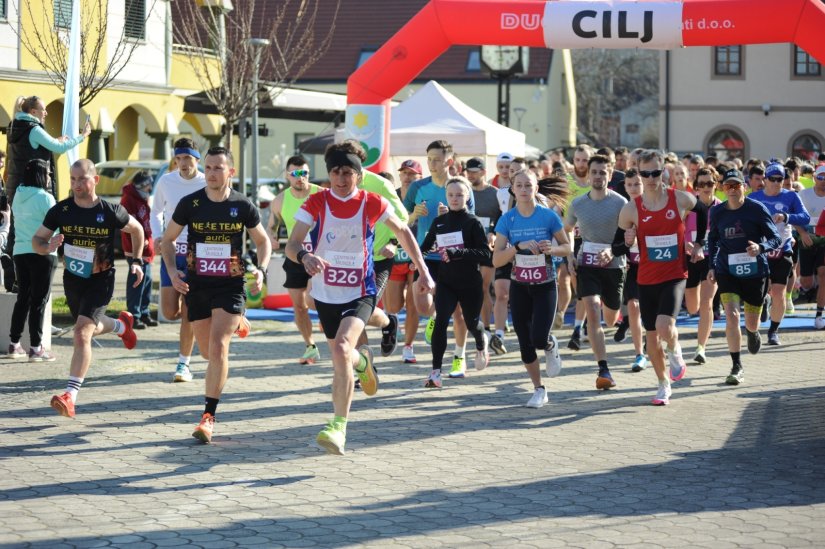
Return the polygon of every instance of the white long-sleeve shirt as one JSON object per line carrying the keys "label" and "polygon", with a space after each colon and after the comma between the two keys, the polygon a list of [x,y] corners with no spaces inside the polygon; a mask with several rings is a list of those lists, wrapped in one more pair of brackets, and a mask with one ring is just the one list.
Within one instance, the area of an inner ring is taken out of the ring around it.
{"label": "white long-sleeve shirt", "polygon": [[[197,172],[196,176],[189,180],[183,179],[178,170],[165,174],[159,179],[154,193],[151,210],[150,223],[153,235],[161,236],[172,216],[177,205],[182,198],[199,190],[206,186],[204,173]],[[176,242],[186,242],[188,230],[185,226]]]}

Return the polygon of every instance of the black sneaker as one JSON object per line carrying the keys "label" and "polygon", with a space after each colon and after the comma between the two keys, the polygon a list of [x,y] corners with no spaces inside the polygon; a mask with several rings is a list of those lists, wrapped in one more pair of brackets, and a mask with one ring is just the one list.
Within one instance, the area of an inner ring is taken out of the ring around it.
{"label": "black sneaker", "polygon": [[135,316],[133,321],[132,328],[132,329],[136,330],[140,330],[144,329],[148,326],[142,322],[140,318],[136,317]]}
{"label": "black sneaker", "polygon": [[567,347],[572,350],[577,351],[581,349],[581,343],[580,332],[575,329],[568,343]]}
{"label": "black sneaker", "polygon": [[778,337],[778,333],[774,331],[773,333],[769,331],[767,337],[767,341],[768,345],[774,346],[778,346],[781,345],[780,341]]}
{"label": "black sneaker", "polygon": [[751,332],[746,329],[747,335],[747,347],[750,354],[757,354],[761,348],[762,343],[761,341],[761,337],[758,331],[756,332]]}
{"label": "black sneaker", "polygon": [[621,322],[618,326],[616,331],[614,335],[614,341],[618,343],[623,342],[626,338],[627,331],[629,327],[629,321],[628,317],[624,317]]}
{"label": "black sneaker", "polygon": [[386,328],[382,328],[382,338],[380,347],[381,349],[382,356],[387,357],[393,354],[397,346],[397,338],[398,320],[396,315],[388,314],[389,323]]}
{"label": "black sneaker", "polygon": [[504,345],[501,337],[495,334],[490,338],[489,346],[492,351],[497,355],[502,355],[507,353],[506,349]]}
{"label": "black sneaker", "polygon": [[737,363],[733,365],[730,374],[726,377],[725,383],[729,385],[738,385],[744,381],[744,370],[742,365]]}
{"label": "black sneaker", "polygon": [[149,315],[143,315],[140,317],[140,321],[144,324],[149,327],[154,327],[158,326],[158,322],[155,320]]}

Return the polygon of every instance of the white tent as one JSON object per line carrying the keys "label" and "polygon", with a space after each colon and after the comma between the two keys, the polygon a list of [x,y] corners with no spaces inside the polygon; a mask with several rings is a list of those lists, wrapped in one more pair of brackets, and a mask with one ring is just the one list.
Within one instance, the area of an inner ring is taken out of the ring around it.
{"label": "white tent", "polygon": [[[425,157],[427,144],[441,138],[452,144],[455,151],[463,159],[474,156],[494,159],[500,152],[508,152],[517,156],[524,156],[526,139],[523,133],[499,124],[471,108],[434,81],[430,81],[406,100],[391,109],[390,155],[397,158]],[[488,167],[488,174],[495,170]]]}

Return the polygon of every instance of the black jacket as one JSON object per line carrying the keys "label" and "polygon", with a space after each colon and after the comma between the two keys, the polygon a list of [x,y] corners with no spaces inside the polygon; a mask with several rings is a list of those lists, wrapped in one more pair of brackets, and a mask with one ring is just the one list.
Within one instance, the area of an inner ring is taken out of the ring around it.
{"label": "black jacket", "polygon": [[452,249],[448,248],[447,253],[450,259],[448,263],[442,263],[438,271],[439,280],[446,279],[453,281],[466,281],[475,273],[479,273],[479,265],[491,265],[492,252],[483,228],[478,218],[464,210],[459,211],[449,211],[433,220],[430,229],[422,243],[421,250],[425,254],[434,248],[437,240],[435,236],[461,231],[463,243],[463,249]]}

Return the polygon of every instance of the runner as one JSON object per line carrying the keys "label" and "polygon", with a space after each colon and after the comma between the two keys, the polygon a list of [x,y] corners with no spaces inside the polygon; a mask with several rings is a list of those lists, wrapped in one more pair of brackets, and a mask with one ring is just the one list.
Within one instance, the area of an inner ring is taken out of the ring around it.
{"label": "runner", "polygon": [[[537,183],[534,175],[526,170],[515,175],[513,186],[517,206],[502,215],[497,224],[493,260],[494,266],[501,267],[509,263],[513,264],[510,293],[514,327],[519,343],[522,361],[534,386],[534,393],[525,406],[538,409],[548,402],[546,387],[542,383],[537,351],[544,351],[547,374],[551,378],[560,374],[561,364],[556,337],[550,334],[555,311],[556,297],[555,269],[549,256],[563,257],[569,255],[571,250],[561,219],[554,211],[536,203]],[[552,246],[553,237],[560,244]]]}
{"label": "runner", "polygon": [[732,169],[725,172],[722,181],[722,187],[728,200],[712,208],[710,215],[710,227],[708,245],[713,264],[708,273],[708,278],[717,281],[726,316],[726,337],[732,361],[731,371],[724,383],[738,386],[744,379],[744,371],[740,356],[741,339],[740,324],[740,300],[744,302],[745,322],[748,352],[757,354],[762,346],[759,331],[759,318],[766,292],[769,273],[767,252],[781,248],[782,240],[766,207],[744,195],[744,178],[738,170]]}
{"label": "runner", "polygon": [[[684,298],[687,311],[692,315],[699,314],[699,318],[697,334],[697,346],[693,361],[698,364],[705,364],[707,360],[705,349],[711,333],[713,321],[713,303],[717,288],[716,283],[707,278],[710,262],[706,245],[702,252],[706,255],[702,260],[694,262],[688,262],[688,275]],[[721,203],[714,195],[716,188],[716,178],[714,170],[704,167],[696,172],[696,178],[692,185],[698,199],[708,209]],[[697,235],[696,222],[697,215],[691,211],[686,220],[686,254],[692,255],[692,247]]]}
{"label": "runner", "polygon": [[[501,214],[497,199],[497,190],[486,183],[485,162],[477,156],[468,160],[466,166],[467,179],[471,182],[477,217],[481,222],[487,236],[491,251],[495,238],[493,230]],[[492,335],[490,328],[490,320],[493,310],[493,302],[490,290],[493,283],[495,271],[491,264],[481,264],[481,269],[483,284],[483,301],[481,313],[481,318],[488,335]],[[501,349],[505,350],[501,341]]]}
{"label": "runner", "polygon": [[793,260],[793,247],[792,226],[808,226],[811,222],[811,218],[797,193],[782,188],[785,168],[780,163],[771,163],[765,169],[764,189],[750,194],[748,198],[763,204],[768,210],[782,239],[781,245],[767,254],[770,283],[769,293],[770,299],[770,325],[767,336],[768,345],[780,345],[778,330],[786,311],[786,287],[794,267]]}
{"label": "runner", "polygon": [[825,165],[820,165],[815,171],[814,179],[815,183],[813,188],[803,190],[799,195],[805,208],[809,213],[812,219],[811,224],[806,227],[797,227],[801,242],[799,266],[801,290],[811,297],[815,296],[816,306],[816,315],[814,321],[814,329],[819,330],[825,329],[825,318],[822,313],[825,308],[825,242],[815,241],[811,238],[815,233],[814,220],[819,220],[825,210]]}
{"label": "runner", "polygon": [[607,188],[612,176],[612,165],[608,157],[594,154],[588,161],[590,191],[572,201],[566,213],[565,230],[570,234],[577,226],[582,242],[577,256],[569,255],[567,263],[570,272],[578,278],[577,293],[583,303],[589,327],[589,340],[598,365],[596,389],[607,390],[616,386],[608,367],[604,333],[601,322],[603,313],[606,325],[613,326],[617,320],[621,306],[625,272],[625,256],[613,256],[611,245],[618,226],[619,213],[627,202],[622,196]]}
{"label": "runner", "polygon": [[[482,277],[479,266],[490,261],[491,253],[482,223],[467,211],[466,204],[472,194],[469,181],[462,177],[455,177],[447,180],[446,193],[449,211],[435,218],[421,246],[422,251],[430,251],[434,246],[443,259],[438,271],[435,298],[436,319],[432,337],[432,370],[425,384],[426,388],[442,388],[442,359],[447,346],[447,330],[450,317],[460,303],[465,322],[476,343],[475,369],[479,371],[485,369],[489,361],[487,336],[480,318],[484,290]],[[450,378],[465,378],[465,371],[455,373],[451,371]]]}
{"label": "runner", "polygon": [[[130,350],[137,345],[137,337],[133,329],[133,315],[123,310],[117,320],[107,317],[105,313],[113,294],[115,281],[114,252],[116,228],[132,236],[132,250],[143,250],[144,239],[142,225],[120,205],[103,200],[95,194],[99,179],[94,165],[89,159],[80,159],[72,164],[70,172],[72,197],[60,201],[47,212],[42,225],[31,238],[33,251],[41,255],[53,253],[63,244],[65,265],[63,281],[67,303],[74,321],[74,345],[67,387],[64,393],[51,398],[51,407],[64,417],[74,417],[78,392],[88,372],[92,356],[91,338],[103,334],[113,332],[121,338],[125,347]],[[136,251],[129,269],[136,279],[135,286],[141,283],[143,275],[141,253]]]}
{"label": "runner", "polygon": [[[312,278],[312,295],[328,341],[334,369],[332,389],[335,416],[317,436],[316,441],[330,453],[343,455],[345,451],[347,421],[354,390],[353,367],[358,375],[364,394],[373,395],[378,391],[378,381],[372,365],[372,353],[367,345],[355,350],[356,342],[377,304],[372,245],[376,223],[382,222],[390,228],[403,248],[409,251],[413,262],[420,273],[417,292],[431,292],[434,285],[414,238],[406,225],[392,214],[386,199],[357,188],[363,176],[361,159],[351,141],[328,146],[325,159],[332,187],[310,197],[296,214],[296,225],[286,247],[286,254],[292,260],[303,265]],[[302,242],[314,222],[318,224],[318,245],[312,253],[302,249]]]}
{"label": "runner", "polygon": [[[174,161],[177,169],[161,176],[155,187],[151,210],[150,223],[152,234],[156,236],[155,249],[159,251],[164,230],[171,220],[176,207],[181,198],[205,187],[206,183],[204,176],[198,169],[198,162],[201,156],[190,138],[181,138],[174,142]],[[190,382],[193,378],[189,367],[195,341],[194,333],[186,311],[186,303],[184,297],[175,288],[164,262],[161,262],[160,275],[160,306],[163,317],[171,321],[180,320],[179,358],[173,377],[174,382]],[[186,269],[187,243],[187,234],[185,229],[176,243],[176,264],[178,270],[185,273]]]}
{"label": "runner", "polygon": [[[185,297],[188,316],[202,357],[208,360],[205,378],[205,407],[200,423],[191,435],[204,443],[211,443],[215,423],[217,406],[229,374],[228,354],[231,338],[244,321],[243,310],[246,297],[244,286],[244,264],[241,258],[245,228],[255,244],[259,263],[254,272],[255,279],[252,294],[261,292],[271,252],[270,240],[261,224],[258,210],[245,196],[230,187],[235,171],[232,153],[223,147],[212,147],[206,154],[204,163],[206,187],[182,198],[179,202],[163,236],[161,246],[163,259],[175,290]],[[177,269],[178,243],[185,228],[187,232],[186,271]]]}
{"label": "runner", "polygon": [[[310,169],[305,158],[299,155],[288,158],[286,168],[286,178],[289,185],[270,204],[271,212],[268,229],[273,251],[280,248],[278,235],[281,222],[286,226],[287,236],[291,235],[295,222],[295,214],[310,195],[320,191],[321,187],[309,182]],[[283,269],[286,275],[283,287],[286,288],[293,306],[296,325],[304,341],[305,351],[299,359],[299,364],[314,364],[322,358],[313,338],[313,324],[310,318],[309,309],[314,308],[308,287],[309,277],[303,267],[284,256]],[[303,244],[304,249],[311,252],[313,248],[313,235],[308,234]]]}
{"label": "runner", "polygon": [[618,225],[626,231],[626,242],[629,246],[638,238],[640,257],[638,273],[639,301],[643,326],[646,331],[647,350],[659,383],[657,394],[652,401],[653,405],[667,405],[671,394],[670,380],[665,374],[665,353],[662,345],[666,346],[671,379],[678,382],[685,374],[686,368],[679,343],[675,320],[681,306],[687,274],[684,235],[684,218],[690,210],[697,212],[697,236],[690,261],[702,260],[707,221],[707,211],[694,195],[666,187],[662,179],[663,157],[659,151],[647,150],[639,156],[639,171],[644,187],[644,193],[623,207]]}

